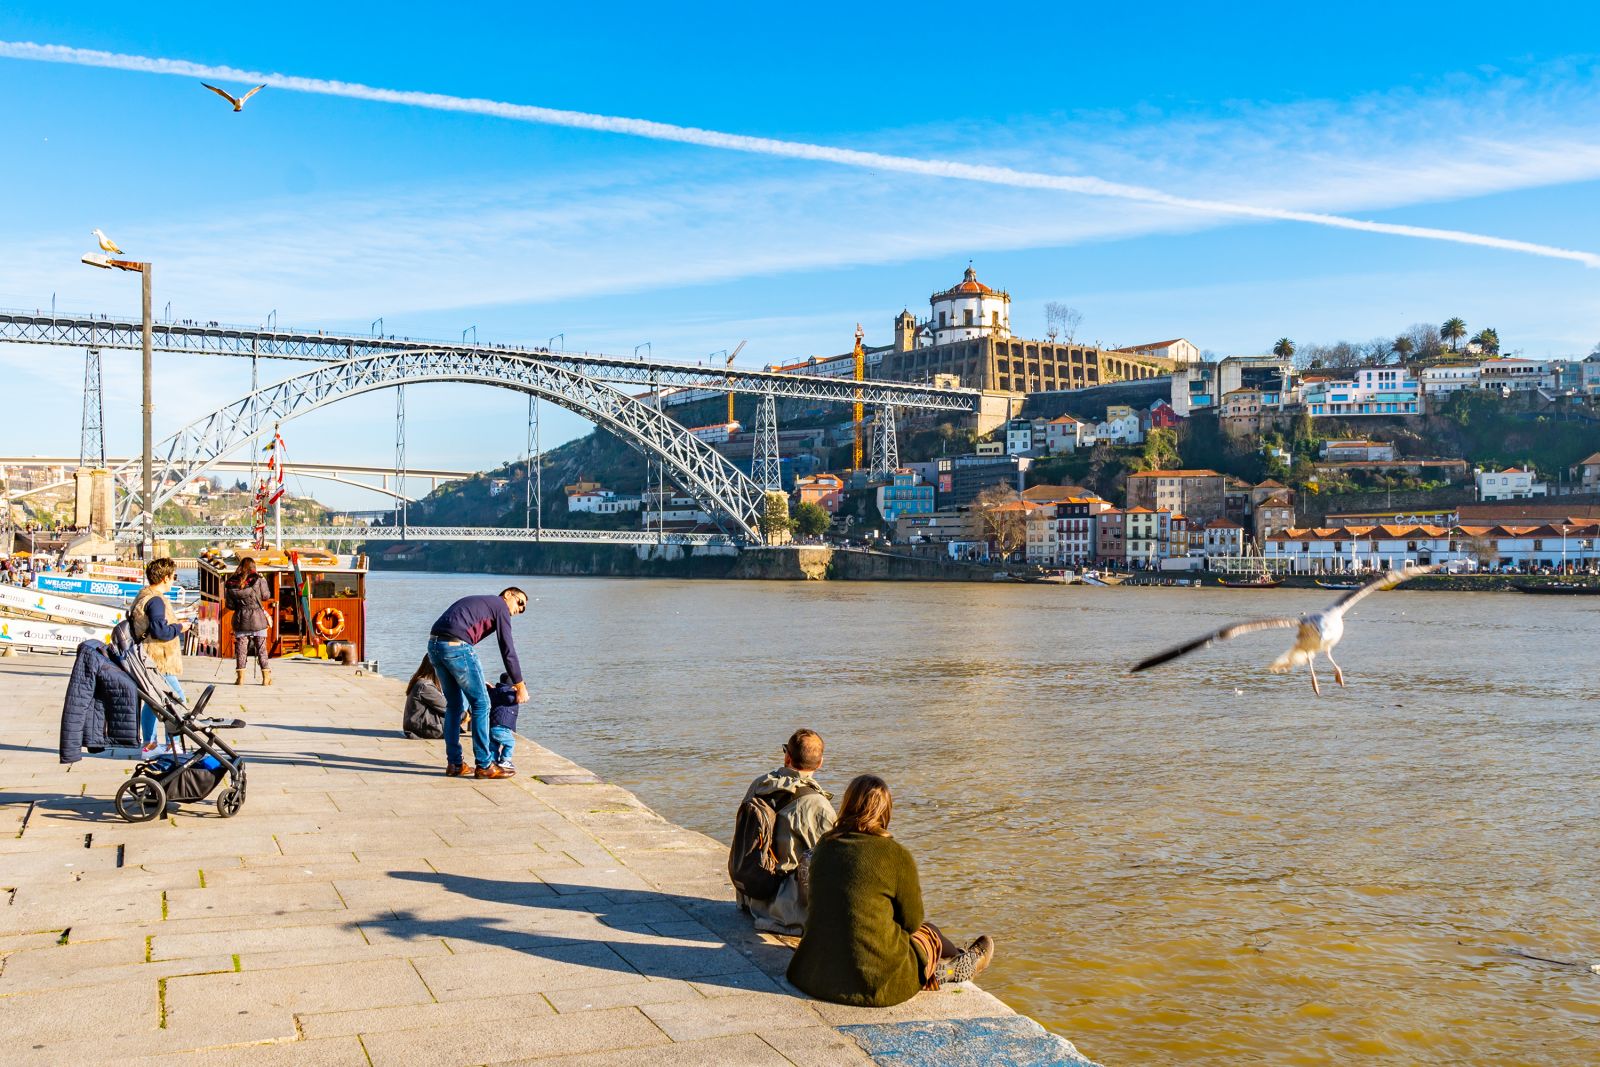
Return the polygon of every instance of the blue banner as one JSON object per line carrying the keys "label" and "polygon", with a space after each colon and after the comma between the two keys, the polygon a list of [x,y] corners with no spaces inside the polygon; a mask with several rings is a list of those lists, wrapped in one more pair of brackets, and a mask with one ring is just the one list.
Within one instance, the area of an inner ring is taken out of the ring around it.
{"label": "blue banner", "polygon": [[[60,575],[52,573],[41,573],[34,576],[33,587],[41,591],[77,595],[133,599],[143,587],[140,583],[119,581],[110,579]],[[187,598],[185,591],[174,585],[165,595],[175,603],[183,603]]]}

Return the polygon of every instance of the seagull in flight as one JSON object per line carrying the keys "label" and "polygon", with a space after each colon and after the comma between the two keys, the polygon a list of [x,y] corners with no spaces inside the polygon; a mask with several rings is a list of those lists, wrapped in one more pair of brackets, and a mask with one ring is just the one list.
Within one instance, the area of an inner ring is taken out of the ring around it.
{"label": "seagull in flight", "polygon": [[234,112],[239,112],[243,110],[244,103],[257,92],[266,87],[265,84],[258,85],[247,92],[241,97],[236,98],[229,93],[222,89],[207,83],[201,83],[204,87],[221,96],[232,104]]}
{"label": "seagull in flight", "polygon": [[1332,657],[1331,652],[1345,634],[1344,615],[1354,605],[1370,594],[1396,586],[1412,578],[1438,570],[1441,565],[1411,566],[1391,570],[1341,597],[1327,608],[1300,616],[1265,618],[1231,625],[1144,659],[1131,668],[1132,673],[1140,672],[1166,663],[1219,642],[1262,630],[1295,628],[1297,632],[1294,644],[1269,666],[1274,673],[1283,673],[1303,665],[1308,666],[1314,694],[1320,695],[1321,690],[1315,669],[1315,659],[1320,654],[1327,657],[1339,686],[1346,686],[1342,670]]}
{"label": "seagull in flight", "polygon": [[125,254],[122,249],[118,246],[97,227],[90,232],[97,238],[100,248],[105,252],[117,254]]}

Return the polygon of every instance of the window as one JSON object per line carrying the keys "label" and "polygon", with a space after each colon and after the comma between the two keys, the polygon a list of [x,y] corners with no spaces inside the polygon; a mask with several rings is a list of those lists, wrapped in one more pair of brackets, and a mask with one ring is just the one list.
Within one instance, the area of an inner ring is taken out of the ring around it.
{"label": "window", "polygon": [[993,311],[991,321],[994,326],[998,327],[1000,323],[999,311]]}
{"label": "window", "polygon": [[964,325],[968,326],[972,326],[974,322],[973,311],[970,309],[965,309],[963,313],[964,315]]}
{"label": "window", "polygon": [[946,326],[947,320],[947,313],[942,310],[939,314],[939,325],[941,328]]}

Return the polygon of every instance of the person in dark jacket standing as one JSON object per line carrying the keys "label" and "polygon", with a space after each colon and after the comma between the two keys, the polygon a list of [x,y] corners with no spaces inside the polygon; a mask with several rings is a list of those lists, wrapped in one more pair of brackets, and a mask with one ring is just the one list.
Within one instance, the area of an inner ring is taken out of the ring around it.
{"label": "person in dark jacket standing", "polygon": [[953,943],[933,924],[926,922],[915,862],[908,851],[888,834],[893,799],[884,780],[867,774],[853,779],[846,788],[835,825],[814,848],[809,869],[808,910],[804,933],[786,973],[791,984],[820,1000],[863,1007],[885,1007],[903,1003],[922,989],[937,990],[942,983],[968,981],[986,968],[995,950],[991,938],[982,935],[964,950]]}
{"label": "person in dark jacket standing", "polygon": [[256,658],[264,687],[273,684],[267,654],[267,640],[270,624],[267,608],[271,595],[267,580],[258,573],[255,559],[246,557],[240,560],[236,569],[225,583],[225,604],[233,613],[232,626],[236,667],[236,685],[244,684],[247,660],[252,652]]}
{"label": "person in dark jacket standing", "polygon": [[469,596],[456,601],[433,623],[427,651],[436,672],[446,700],[444,731],[448,776],[462,776],[467,773],[458,732],[464,711],[470,713],[475,778],[501,778],[513,776],[515,771],[494,763],[490,746],[490,701],[482,667],[473,647],[492,633],[496,635],[506,672],[514,685],[519,705],[529,699],[511,631],[511,617],[526,611],[527,595],[519,588],[509,587],[496,596]]}
{"label": "person in dark jacket standing", "polygon": [[[172,586],[177,568],[173,559],[163,557],[151,561],[145,568],[148,585],[140,591],[127,613],[134,639],[143,645],[155,666],[179,700],[186,699],[179,680],[182,669],[180,638],[188,628],[188,622],[168,622],[166,593]],[[158,717],[154,708],[145,703],[141,714],[140,731],[144,755],[148,757],[156,751],[156,726]]]}

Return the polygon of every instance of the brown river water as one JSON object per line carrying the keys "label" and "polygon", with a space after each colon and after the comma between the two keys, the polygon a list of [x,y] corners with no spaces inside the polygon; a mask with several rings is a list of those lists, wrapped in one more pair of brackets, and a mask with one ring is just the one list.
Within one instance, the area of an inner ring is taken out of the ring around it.
{"label": "brown river water", "polygon": [[1304,675],[1272,676],[1264,667],[1287,643],[1288,631],[1252,635],[1138,677],[1123,673],[1133,659],[1231,620],[1313,609],[1337,592],[901,584],[649,581],[382,574],[372,576],[368,625],[385,674],[406,676],[420,657],[429,623],[452,598],[518,581],[534,599],[516,631],[533,696],[520,730],[627,788],[671,820],[727,841],[734,806],[750,778],[780,761],[779,744],[799,725],[819,730],[828,745],[820,780],[837,794],[855,773],[879,773],[895,791],[894,833],[917,855],[929,916],[959,938],[991,933],[999,951],[984,986],[1107,1064],[1316,1064],[1357,1060],[1428,1064],[1582,1064],[1600,1057],[1600,830],[1600,604],[1589,598],[1398,592],[1372,597],[1353,614],[1339,656],[1350,686],[1314,697]]}

